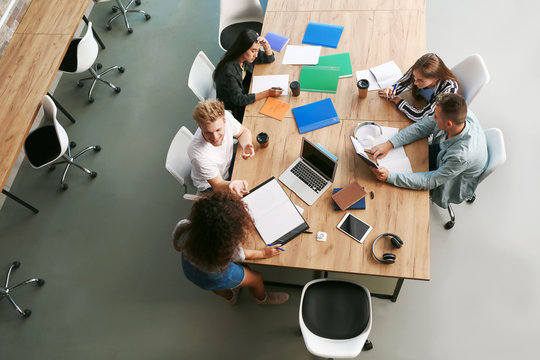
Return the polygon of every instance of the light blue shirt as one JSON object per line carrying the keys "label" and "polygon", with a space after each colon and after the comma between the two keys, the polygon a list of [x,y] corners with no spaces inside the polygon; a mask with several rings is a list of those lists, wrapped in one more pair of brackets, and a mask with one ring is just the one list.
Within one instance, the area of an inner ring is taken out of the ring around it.
{"label": "light blue shirt", "polygon": [[465,200],[473,197],[478,183],[479,177],[484,171],[487,165],[488,156],[485,135],[475,115],[469,110],[466,119],[465,127],[460,134],[448,139],[446,132],[439,129],[433,116],[427,117],[405,128],[389,140],[395,148],[408,144],[420,139],[425,138],[432,134],[434,144],[440,144],[441,149],[437,157],[437,170],[419,173],[406,174],[402,173],[390,172],[386,181],[391,184],[400,187],[418,190],[431,190],[432,202],[446,209],[449,203],[460,203]]}

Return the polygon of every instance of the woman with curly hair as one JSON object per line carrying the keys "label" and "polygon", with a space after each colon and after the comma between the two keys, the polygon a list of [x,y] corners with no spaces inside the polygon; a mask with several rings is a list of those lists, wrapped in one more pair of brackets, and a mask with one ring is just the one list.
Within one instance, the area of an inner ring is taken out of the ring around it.
{"label": "woman with curly hair", "polygon": [[[443,93],[454,93],[461,94],[458,81],[454,74],[444,63],[440,57],[433,53],[427,53],[419,58],[407,72],[397,82],[395,88],[387,88],[379,90],[379,96],[395,103],[398,109],[406,115],[412,121],[417,121],[434,114],[436,105],[436,100],[439,95]],[[421,109],[418,109],[399,96],[400,93],[410,89],[414,98],[418,100],[423,99],[427,100],[427,105]]]}
{"label": "woman with curly hair", "polygon": [[216,294],[228,300],[231,305],[235,304],[241,287],[247,287],[258,304],[281,304],[287,301],[289,297],[287,293],[266,293],[261,273],[252,270],[236,263],[247,259],[257,259],[268,258],[280,254],[280,250],[275,247],[267,247],[262,250],[253,250],[243,249],[241,245],[254,230],[253,221],[245,205],[241,200],[239,196],[230,192],[214,192],[205,195],[195,202],[188,218],[179,222],[173,232],[173,244],[176,250],[182,252],[182,266],[185,276],[196,285],[205,290],[211,290]]}

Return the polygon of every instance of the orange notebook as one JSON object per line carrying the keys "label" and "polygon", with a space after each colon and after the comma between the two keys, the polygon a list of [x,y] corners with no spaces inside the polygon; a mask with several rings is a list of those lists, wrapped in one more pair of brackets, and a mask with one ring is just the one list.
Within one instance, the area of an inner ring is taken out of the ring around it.
{"label": "orange notebook", "polygon": [[366,191],[362,188],[359,183],[355,181],[345,187],[341,190],[332,195],[332,198],[342,211],[348,208],[366,195]]}
{"label": "orange notebook", "polygon": [[282,101],[281,101],[274,97],[268,97],[267,100],[260,110],[260,113],[276,119],[282,121],[287,113],[291,107],[291,105]]}

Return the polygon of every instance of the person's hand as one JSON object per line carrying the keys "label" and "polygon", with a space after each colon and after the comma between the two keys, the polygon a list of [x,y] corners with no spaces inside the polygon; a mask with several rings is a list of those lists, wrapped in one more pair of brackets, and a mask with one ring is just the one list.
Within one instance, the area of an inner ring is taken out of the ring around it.
{"label": "person's hand", "polygon": [[270,246],[268,246],[262,250],[263,252],[263,258],[269,258],[280,254],[285,250],[279,250],[278,247],[282,249],[285,247],[279,244],[278,245]]}
{"label": "person's hand", "polygon": [[246,160],[254,156],[255,154],[255,152],[253,144],[249,143],[243,147],[243,151],[241,155],[244,160]]}
{"label": "person's hand", "polygon": [[384,143],[374,146],[369,150],[372,154],[374,159],[380,158],[384,158],[387,154],[393,147],[393,144],[389,141],[384,142]]}
{"label": "person's hand", "polygon": [[245,194],[249,193],[248,186],[248,184],[246,180],[231,180],[229,184],[229,189],[240,196],[242,196]]}
{"label": "person's hand", "polygon": [[283,89],[279,88],[273,88],[275,87],[268,89],[268,96],[272,97],[276,97],[281,95],[283,91]]}
{"label": "person's hand", "polygon": [[370,169],[374,174],[379,181],[386,181],[388,177],[388,173],[389,173],[387,169],[383,167],[379,167],[379,169],[378,169],[371,167],[370,168]]}
{"label": "person's hand", "polygon": [[257,39],[257,43],[258,43],[263,46],[264,50],[267,51],[271,49],[270,45],[266,39],[262,36],[259,36]]}
{"label": "person's hand", "polygon": [[393,89],[389,87],[387,88],[381,89],[378,91],[378,95],[383,98],[387,99],[391,99],[394,95],[393,94]]}

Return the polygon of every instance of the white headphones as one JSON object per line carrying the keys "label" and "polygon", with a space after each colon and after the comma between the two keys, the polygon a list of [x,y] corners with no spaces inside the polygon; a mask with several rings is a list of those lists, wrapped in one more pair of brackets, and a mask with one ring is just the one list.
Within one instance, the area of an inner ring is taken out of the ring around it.
{"label": "white headphones", "polygon": [[360,123],[356,126],[354,130],[354,134],[355,138],[359,141],[362,146],[369,149],[375,145],[375,139],[382,135],[382,129],[380,125],[376,123],[371,121]]}

